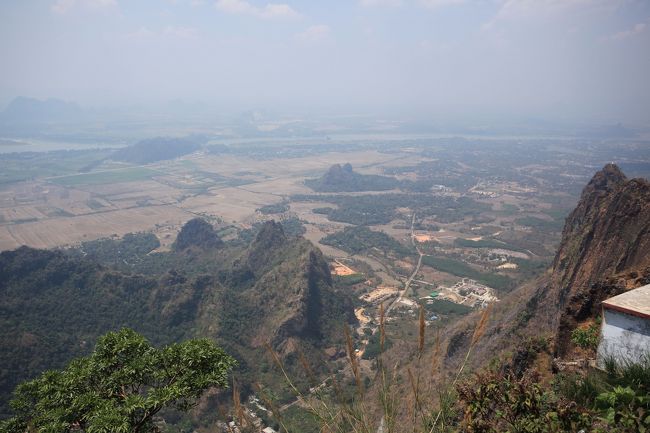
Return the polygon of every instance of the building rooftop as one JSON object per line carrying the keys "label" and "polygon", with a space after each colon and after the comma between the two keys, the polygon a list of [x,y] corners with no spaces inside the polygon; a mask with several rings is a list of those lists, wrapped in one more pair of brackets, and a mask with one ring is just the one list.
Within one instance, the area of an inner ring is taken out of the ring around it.
{"label": "building rooftop", "polygon": [[603,307],[609,309],[618,311],[645,318],[650,319],[650,284],[626,292],[603,301]]}

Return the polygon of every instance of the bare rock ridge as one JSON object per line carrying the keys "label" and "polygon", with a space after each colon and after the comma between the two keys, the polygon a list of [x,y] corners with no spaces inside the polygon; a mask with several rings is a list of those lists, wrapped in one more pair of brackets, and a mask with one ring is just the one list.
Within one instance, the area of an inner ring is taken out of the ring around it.
{"label": "bare rock ridge", "polygon": [[223,246],[224,242],[221,240],[211,224],[201,218],[195,218],[188,221],[182,228],[178,235],[176,240],[173,245],[173,249],[176,251],[182,251],[194,247],[204,249],[218,248]]}

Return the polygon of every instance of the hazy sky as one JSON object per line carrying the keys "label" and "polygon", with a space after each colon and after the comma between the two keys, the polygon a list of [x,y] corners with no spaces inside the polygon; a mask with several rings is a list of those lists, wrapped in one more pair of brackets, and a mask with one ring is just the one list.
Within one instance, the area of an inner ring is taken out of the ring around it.
{"label": "hazy sky", "polygon": [[346,112],[471,113],[514,114],[556,118],[591,118],[615,121],[650,123],[650,0],[317,0],[26,0],[0,2],[0,102],[5,104],[15,96],[56,97],[91,106],[154,103],[176,99],[204,102],[235,110],[260,107],[294,111],[316,109]]}

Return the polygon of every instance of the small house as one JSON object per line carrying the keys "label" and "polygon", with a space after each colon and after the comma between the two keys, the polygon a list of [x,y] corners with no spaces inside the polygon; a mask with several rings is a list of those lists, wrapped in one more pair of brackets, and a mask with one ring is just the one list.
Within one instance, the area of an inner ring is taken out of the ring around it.
{"label": "small house", "polygon": [[597,359],[598,365],[602,368],[605,359],[612,358],[619,362],[639,362],[645,356],[650,356],[650,284],[626,292],[603,301],[602,306],[602,323],[600,343],[598,347]]}

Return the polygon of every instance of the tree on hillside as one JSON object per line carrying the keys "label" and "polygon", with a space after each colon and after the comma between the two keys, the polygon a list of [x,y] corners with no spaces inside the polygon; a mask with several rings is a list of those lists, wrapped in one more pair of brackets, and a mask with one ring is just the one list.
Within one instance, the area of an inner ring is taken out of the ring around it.
{"label": "tree on hillside", "polygon": [[11,405],[16,415],[0,424],[0,432],[22,433],[28,431],[51,432],[128,433],[157,432],[153,417],[164,408],[173,408],[183,411],[188,411],[207,388],[214,387],[226,387],[228,374],[236,361],[208,339],[195,339],[157,349],[151,346],[144,337],[129,329],[123,329],[118,332],[110,332],[99,339],[92,355],[74,360],[63,370],[47,371],[35,379],[21,384],[16,388]]}

